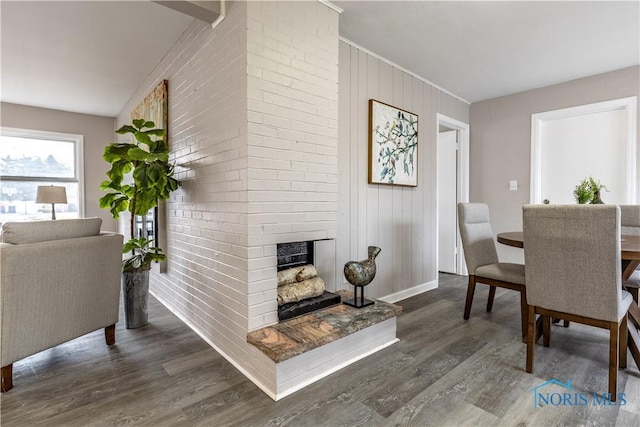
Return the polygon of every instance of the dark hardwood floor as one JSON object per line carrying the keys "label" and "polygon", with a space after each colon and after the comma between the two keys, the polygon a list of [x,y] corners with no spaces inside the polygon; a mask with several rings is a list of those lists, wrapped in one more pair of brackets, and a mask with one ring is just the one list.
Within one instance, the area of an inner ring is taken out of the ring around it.
{"label": "dark hardwood floor", "polygon": [[[442,274],[439,289],[399,302],[405,310],[398,320],[399,342],[275,403],[152,297],[150,304],[150,325],[140,329],[125,330],[122,321],[117,326],[116,345],[111,348],[105,346],[103,332],[99,331],[28,358],[14,364],[14,388],[1,396],[0,424],[4,427],[21,426],[101,426],[124,425],[175,426],[461,426],[544,426],[549,425],[640,426],[640,372],[629,357],[629,368],[619,371],[619,391],[625,393],[626,405],[549,405],[534,409],[533,388],[553,378],[563,382],[569,380],[576,393],[603,393],[607,391],[608,332],[572,323],[569,329],[553,326],[551,348],[537,346],[533,375],[525,372],[526,345],[521,342],[518,293],[498,289],[492,313],[485,313],[487,287],[479,285],[469,321],[462,320],[467,278]],[[550,384],[544,391],[563,393],[567,390]]]}

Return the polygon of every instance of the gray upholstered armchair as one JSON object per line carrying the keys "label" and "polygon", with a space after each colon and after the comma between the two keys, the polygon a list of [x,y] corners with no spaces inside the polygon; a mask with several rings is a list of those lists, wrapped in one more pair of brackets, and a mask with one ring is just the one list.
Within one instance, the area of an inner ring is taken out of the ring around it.
{"label": "gray upholstered armchair", "polygon": [[101,328],[105,328],[106,343],[110,345],[115,342],[115,325],[118,321],[119,311],[123,235],[100,232],[102,220],[97,218],[28,222],[8,222],[2,225],[0,249],[0,342],[1,391],[8,391],[12,386],[12,364],[21,359]]}
{"label": "gray upholstered armchair", "polygon": [[526,320],[527,304],[525,293],[525,267],[521,264],[499,262],[493,234],[490,223],[488,205],[480,203],[458,203],[458,212],[459,228],[467,267],[469,276],[467,294],[464,312],[464,319],[469,319],[476,283],[482,283],[490,286],[489,294],[486,311],[491,312],[497,287],[515,290],[520,293],[521,313],[521,330],[523,342],[526,338],[527,326]]}
{"label": "gray upholstered armchair", "polygon": [[626,367],[627,345],[627,313],[632,299],[630,294],[621,288],[621,274],[620,209],[615,205],[528,205],[523,207],[525,266],[527,282],[526,293],[529,306],[528,315],[529,332],[527,342],[526,372],[533,372],[535,330],[535,315],[540,314],[543,318],[544,345],[548,346],[550,342],[549,317],[572,321],[609,330],[610,335],[609,350],[609,391],[614,402],[617,396],[617,367]]}

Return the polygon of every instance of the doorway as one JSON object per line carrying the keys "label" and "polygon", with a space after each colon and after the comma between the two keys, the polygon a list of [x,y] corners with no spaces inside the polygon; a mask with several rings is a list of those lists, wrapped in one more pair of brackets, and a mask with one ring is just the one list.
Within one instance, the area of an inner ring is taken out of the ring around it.
{"label": "doorway", "polygon": [[469,150],[469,125],[438,113],[437,118],[437,167],[437,195],[436,199],[437,225],[437,263],[438,271],[442,272],[462,275],[466,274],[461,243],[458,231],[457,214],[457,202],[468,202]]}
{"label": "doorway", "polygon": [[636,97],[625,98],[536,114],[532,115],[531,172],[531,203],[576,204],[573,194],[576,185],[582,180],[591,176],[608,188],[600,195],[605,203],[622,204],[635,204],[639,201],[638,194],[636,123]]}

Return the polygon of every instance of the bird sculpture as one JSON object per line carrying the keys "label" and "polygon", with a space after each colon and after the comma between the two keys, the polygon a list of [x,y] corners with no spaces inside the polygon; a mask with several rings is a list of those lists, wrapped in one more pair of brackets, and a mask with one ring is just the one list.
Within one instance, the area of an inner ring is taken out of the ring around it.
{"label": "bird sculpture", "polygon": [[[375,259],[381,250],[378,246],[368,246],[368,258],[361,261],[350,261],[345,264],[344,269],[344,274],[348,282],[354,286],[354,295],[353,299],[348,299],[343,302],[346,304],[357,308],[361,308],[373,304],[375,302],[364,298],[364,286],[368,285],[374,278],[376,274],[376,268]],[[358,289],[360,292],[360,296],[358,299]]]}

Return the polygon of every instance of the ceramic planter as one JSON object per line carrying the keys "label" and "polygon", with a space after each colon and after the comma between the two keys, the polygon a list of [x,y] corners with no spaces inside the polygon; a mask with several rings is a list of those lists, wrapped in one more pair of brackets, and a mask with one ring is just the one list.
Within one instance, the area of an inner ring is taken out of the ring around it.
{"label": "ceramic planter", "polygon": [[148,324],[148,304],[149,282],[149,268],[143,270],[127,271],[122,273],[122,279],[125,319],[125,328],[130,329],[138,328]]}

